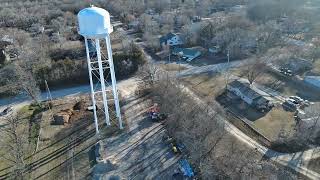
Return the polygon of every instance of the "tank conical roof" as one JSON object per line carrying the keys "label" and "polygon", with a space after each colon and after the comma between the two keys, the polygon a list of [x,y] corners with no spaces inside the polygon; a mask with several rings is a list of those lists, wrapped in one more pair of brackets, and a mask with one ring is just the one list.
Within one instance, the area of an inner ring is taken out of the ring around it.
{"label": "tank conical roof", "polygon": [[85,37],[90,38],[98,38],[105,37],[107,33],[108,34],[109,34],[113,32],[113,28],[110,22],[110,16],[109,12],[104,9],[96,7],[90,7],[88,8],[82,9],[78,14],[79,30],[79,34],[80,34]]}

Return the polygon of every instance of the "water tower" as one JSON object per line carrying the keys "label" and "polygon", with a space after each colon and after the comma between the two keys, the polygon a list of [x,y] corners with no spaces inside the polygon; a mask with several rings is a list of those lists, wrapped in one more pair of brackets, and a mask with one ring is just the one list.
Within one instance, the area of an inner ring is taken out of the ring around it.
{"label": "water tower", "polygon": [[[109,34],[113,32],[113,28],[110,22],[110,16],[108,12],[104,9],[91,6],[93,7],[86,8],[82,10],[78,13],[79,30],[79,34],[83,36],[85,40],[86,51],[89,74],[91,90],[92,106],[94,114],[94,118],[96,129],[96,133],[99,133],[97,110],[97,95],[102,94],[103,105],[104,107],[103,109],[101,108],[105,115],[105,121],[107,125],[111,125],[110,120],[108,102],[106,89],[106,85],[112,86],[112,92],[117,116],[120,129],[123,128],[120,109],[114,67],[112,53],[111,43]],[[100,43],[105,41],[107,50],[106,55],[101,50]],[[94,85],[93,77],[97,78],[100,86]],[[111,85],[107,80],[110,75],[111,77]],[[95,47],[95,53],[92,52],[92,46]],[[105,72],[108,72],[108,75],[106,76]],[[91,45],[91,48],[88,47]]]}

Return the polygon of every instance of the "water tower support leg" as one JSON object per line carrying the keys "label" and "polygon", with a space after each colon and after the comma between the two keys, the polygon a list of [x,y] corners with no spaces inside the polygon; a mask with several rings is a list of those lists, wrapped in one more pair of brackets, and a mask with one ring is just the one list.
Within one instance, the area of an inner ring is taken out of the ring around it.
{"label": "water tower support leg", "polygon": [[120,108],[118,95],[117,84],[115,74],[114,66],[113,62],[112,51],[110,37],[111,36],[107,35],[106,40],[108,58],[110,69],[111,78],[112,82],[112,88],[114,99],[116,111],[117,119],[118,117],[119,127],[121,129],[123,129],[123,126],[121,114],[121,110]]}
{"label": "water tower support leg", "polygon": [[88,45],[88,41],[86,37],[85,40],[86,52],[88,68],[89,72],[89,76],[91,89],[91,97],[93,106],[94,120],[96,132],[96,134],[99,134],[98,120],[97,116],[96,107],[96,103],[95,98],[93,85],[92,72],[90,56],[89,51]]}
{"label": "water tower support leg", "polygon": [[101,87],[103,99],[104,109],[106,123],[107,125],[111,125],[109,116],[108,105],[106,92],[105,81],[104,75],[104,71],[101,58],[101,54],[100,43],[99,39],[96,39],[96,50],[97,54],[98,62],[100,77]]}

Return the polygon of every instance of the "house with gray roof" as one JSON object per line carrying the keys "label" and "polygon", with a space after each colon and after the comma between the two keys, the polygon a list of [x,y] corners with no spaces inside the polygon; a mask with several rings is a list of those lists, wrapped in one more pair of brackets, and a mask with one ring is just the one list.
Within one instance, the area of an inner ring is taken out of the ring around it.
{"label": "house with gray roof", "polygon": [[167,35],[160,37],[160,45],[161,47],[166,45],[171,46],[175,46],[184,44],[183,43],[183,42],[179,35],[174,33],[168,33]]}
{"label": "house with gray roof", "polygon": [[312,86],[320,89],[320,76],[306,76],[304,79],[304,81],[308,84],[312,85]]}
{"label": "house with gray roof", "polygon": [[251,88],[249,83],[243,82],[236,80],[230,83],[229,83],[227,87],[228,91],[232,92],[235,94],[245,102],[251,106],[252,106],[258,109],[265,108],[267,108],[269,105],[269,101],[260,94]]}

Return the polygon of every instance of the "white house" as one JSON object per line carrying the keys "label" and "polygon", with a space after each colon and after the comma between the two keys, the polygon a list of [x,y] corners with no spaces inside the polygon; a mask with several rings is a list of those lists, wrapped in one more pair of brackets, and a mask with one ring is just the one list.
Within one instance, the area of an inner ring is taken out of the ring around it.
{"label": "white house", "polygon": [[231,92],[232,92],[242,99],[243,101],[252,106],[259,108],[264,108],[268,107],[269,101],[266,99],[260,94],[252,89],[248,83],[241,82],[237,80],[234,81],[228,84],[227,89]]}
{"label": "white house", "polygon": [[160,40],[160,45],[162,46],[166,45],[173,46],[182,45],[183,43],[183,42],[179,35],[173,33],[169,33],[166,35],[161,37]]}
{"label": "white house", "polygon": [[[314,103],[309,106],[304,108],[303,111],[299,111],[296,117],[297,122],[298,121],[297,126],[300,130],[301,131],[306,133],[310,133],[315,135],[319,133],[320,129],[319,110],[320,112],[320,103]],[[312,130],[314,131],[309,131]]]}

